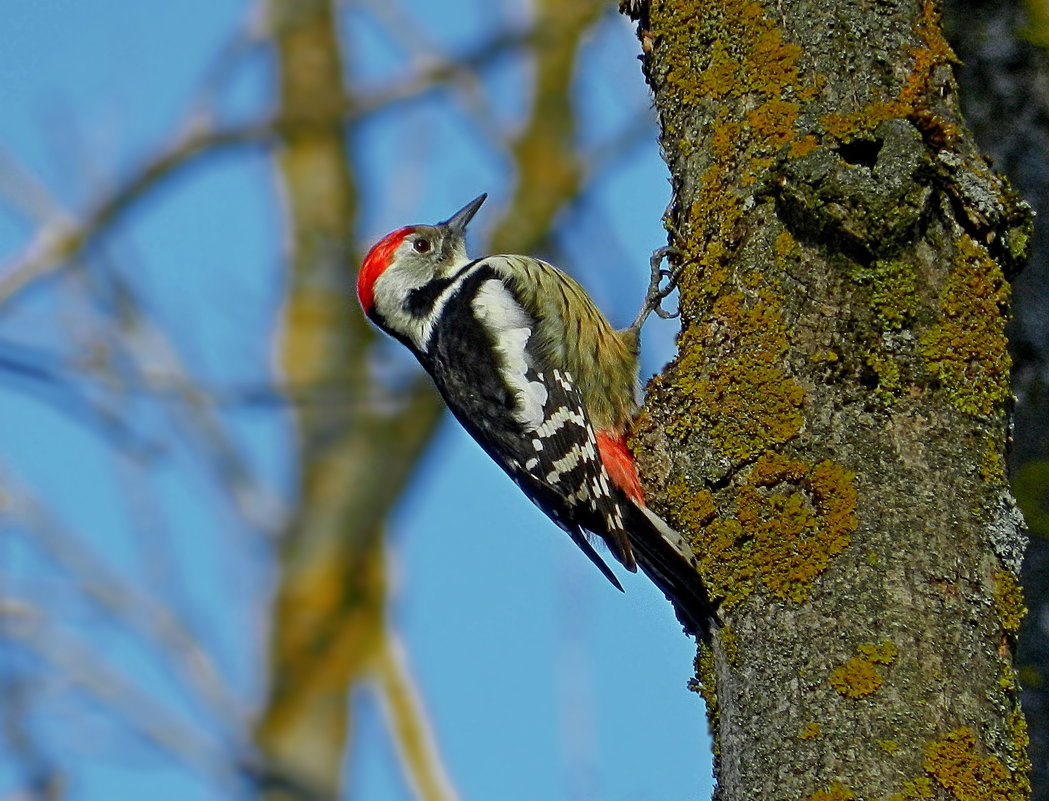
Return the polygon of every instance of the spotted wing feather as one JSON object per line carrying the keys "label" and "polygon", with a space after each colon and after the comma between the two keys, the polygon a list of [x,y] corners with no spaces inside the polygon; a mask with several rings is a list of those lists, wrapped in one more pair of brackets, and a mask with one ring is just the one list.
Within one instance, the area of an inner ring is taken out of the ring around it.
{"label": "spotted wing feather", "polygon": [[463,426],[533,502],[557,523],[618,588],[620,584],[586,539],[584,530],[600,535],[627,569],[637,569],[624,526],[621,500],[615,495],[597,450],[596,437],[581,396],[567,370],[543,364],[530,339],[536,323],[496,274],[479,263],[444,307],[446,323],[436,329],[420,359],[430,372],[449,407]]}
{"label": "spotted wing feather", "polygon": [[523,463],[524,471],[535,481],[554,488],[561,499],[567,521],[602,536],[622,564],[633,571],[636,567],[625,526],[621,498],[613,489],[598,450],[596,435],[580,395],[573,382],[571,373],[557,368],[549,368],[536,374],[547,388],[548,399],[543,409],[543,421],[531,434],[530,441],[534,454]]}

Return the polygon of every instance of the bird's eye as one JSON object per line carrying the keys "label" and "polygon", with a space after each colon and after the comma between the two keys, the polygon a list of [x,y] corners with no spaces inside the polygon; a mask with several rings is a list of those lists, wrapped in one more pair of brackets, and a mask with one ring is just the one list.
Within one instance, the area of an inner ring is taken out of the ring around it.
{"label": "bird's eye", "polygon": [[432,248],[430,243],[427,239],[421,238],[416,240],[415,239],[413,246],[415,251],[419,253],[427,253]]}

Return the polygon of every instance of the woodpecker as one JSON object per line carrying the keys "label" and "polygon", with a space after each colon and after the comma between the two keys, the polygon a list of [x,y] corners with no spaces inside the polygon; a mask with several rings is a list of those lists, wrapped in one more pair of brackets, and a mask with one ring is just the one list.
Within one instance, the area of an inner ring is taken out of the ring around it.
{"label": "woodpecker", "polygon": [[671,287],[660,288],[659,256],[653,257],[653,280],[640,313],[629,328],[616,332],[577,281],[548,263],[522,255],[496,255],[470,260],[465,247],[465,229],[488,195],[482,194],[442,223],[402,227],[385,236],[367,252],[359,273],[356,293],[364,313],[376,325],[408,348],[430,375],[450,410],[470,435],[538,507],[573,540],[618,590],[623,586],[587,539],[588,532],[603,540],[614,557],[631,573],[641,567],[674,604],[680,621],[692,634],[706,635],[714,611],[695,568],[695,558],[686,540],[648,508],[626,437],[636,413],[639,331],[649,313],[656,309]]}

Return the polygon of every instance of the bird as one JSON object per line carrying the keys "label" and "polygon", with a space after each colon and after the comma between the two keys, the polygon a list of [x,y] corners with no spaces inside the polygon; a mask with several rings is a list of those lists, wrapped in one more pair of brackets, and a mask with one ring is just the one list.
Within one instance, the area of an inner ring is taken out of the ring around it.
{"label": "bird", "polygon": [[466,228],[487,198],[483,193],[441,223],[400,227],[385,236],[368,251],[358,273],[357,296],[366,318],[411,351],[430,376],[454,417],[534,504],[562,529],[619,591],[623,585],[595,549],[590,536],[604,542],[612,556],[629,572],[641,568],[673,603],[679,620],[690,633],[707,636],[715,611],[696,568],[696,558],[688,541],[648,507],[627,438],[638,410],[638,362],[640,330],[651,311],[668,317],[659,304],[670,291],[677,276],[659,266],[669,249],[657,250],[651,263],[652,281],[633,325],[617,332],[578,282],[546,261],[522,255],[494,255],[473,259],[466,254]]}

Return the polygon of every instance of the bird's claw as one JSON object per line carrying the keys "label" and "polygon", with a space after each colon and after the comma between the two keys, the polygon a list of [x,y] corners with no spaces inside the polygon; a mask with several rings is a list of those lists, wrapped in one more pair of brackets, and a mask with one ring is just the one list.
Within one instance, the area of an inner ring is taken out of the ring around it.
{"label": "bird's claw", "polygon": [[[675,290],[683,263],[684,252],[674,246],[664,246],[653,251],[650,261],[651,279],[643,304],[631,328],[638,332],[651,312],[663,319],[673,319],[679,316],[680,311],[668,312],[661,307],[661,302]],[[668,269],[662,266],[664,260],[669,261],[672,256],[679,264]],[[664,286],[664,279],[668,280]]]}

